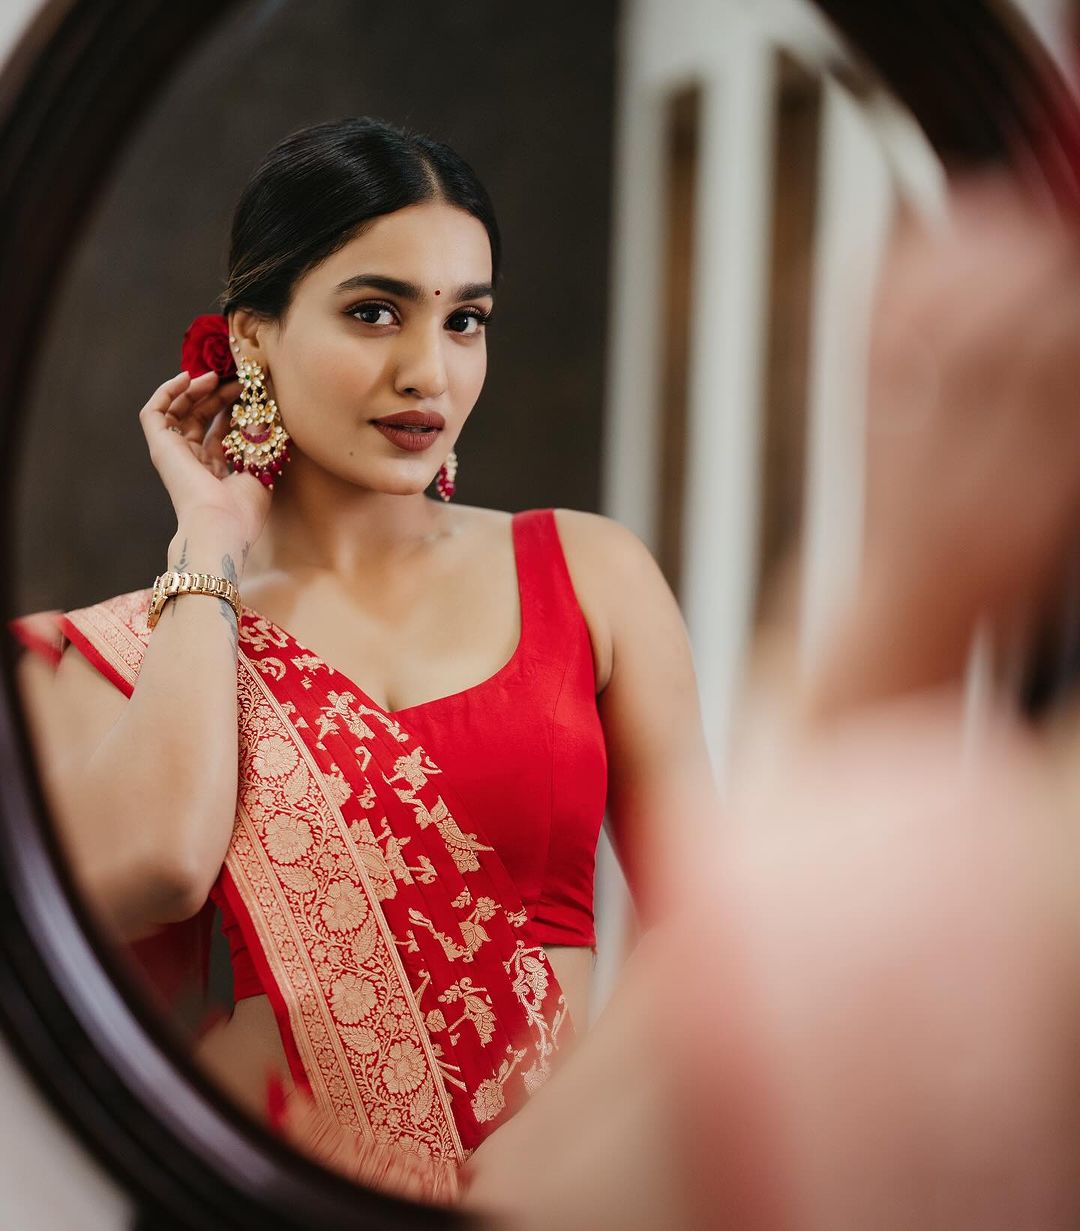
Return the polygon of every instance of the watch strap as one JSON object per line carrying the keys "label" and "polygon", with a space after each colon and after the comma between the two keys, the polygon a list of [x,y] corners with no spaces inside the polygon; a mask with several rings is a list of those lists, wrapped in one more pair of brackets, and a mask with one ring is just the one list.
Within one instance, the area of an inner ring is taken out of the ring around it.
{"label": "watch strap", "polygon": [[224,577],[195,572],[170,570],[155,578],[153,591],[147,615],[147,627],[151,629],[155,626],[167,601],[171,598],[185,594],[202,594],[223,599],[231,606],[239,623],[241,617],[242,607],[239,591],[233,583]]}

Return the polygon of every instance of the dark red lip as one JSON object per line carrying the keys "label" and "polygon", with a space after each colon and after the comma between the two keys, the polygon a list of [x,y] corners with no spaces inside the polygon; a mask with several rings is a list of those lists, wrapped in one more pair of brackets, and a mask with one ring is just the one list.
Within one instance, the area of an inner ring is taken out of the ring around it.
{"label": "dark red lip", "polygon": [[407,452],[419,452],[425,450],[433,445],[445,425],[445,418],[436,412],[426,412],[411,410],[385,416],[371,421],[372,426],[399,448]]}
{"label": "dark red lip", "polygon": [[425,412],[413,410],[387,415],[371,421],[378,426],[423,428],[433,430],[442,430],[445,426],[445,418],[437,412]]}

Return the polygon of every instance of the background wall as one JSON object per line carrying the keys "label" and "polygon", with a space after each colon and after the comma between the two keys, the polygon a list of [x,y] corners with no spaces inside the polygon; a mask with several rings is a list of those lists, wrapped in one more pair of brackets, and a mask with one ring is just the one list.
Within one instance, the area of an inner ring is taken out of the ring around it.
{"label": "background wall", "polygon": [[[695,650],[709,743],[722,773],[737,725],[736,707],[759,587],[759,520],[765,475],[762,442],[770,304],[771,231],[776,201],[776,120],[781,55],[816,75],[849,62],[829,27],[811,6],[798,0],[684,0],[630,0],[625,9],[617,140],[613,312],[605,438],[604,510],[631,525],[648,543],[656,545],[663,495],[658,465],[666,414],[653,312],[662,284],[664,115],[671,94],[695,82],[701,95],[690,334],[681,598]],[[922,133],[871,87],[862,99],[823,76],[812,206],[814,221],[805,256],[812,268],[805,386],[798,412],[806,418],[807,450],[802,527],[811,555],[803,607],[814,628],[850,570],[858,546],[862,347],[858,331],[894,204],[902,193],[925,204],[938,194],[941,180]]]}
{"label": "background wall", "polygon": [[211,33],[143,123],[107,193],[91,215],[74,264],[65,271],[55,318],[42,324],[48,337],[25,437],[18,508],[22,610],[77,605],[151,583],[175,524],[163,490],[149,463],[136,414],[154,387],[178,369],[181,336],[194,314],[213,309],[223,276],[231,211],[244,182],[262,154],[285,134],[307,124],[348,114],[372,114],[447,139],[476,168],[494,199],[504,238],[504,274],[489,342],[489,378],[460,444],[459,500],[513,510],[535,506],[598,508],[605,352],[616,0],[520,7],[479,0],[464,6],[421,0],[402,5],[359,4],[352,0],[252,0]]}

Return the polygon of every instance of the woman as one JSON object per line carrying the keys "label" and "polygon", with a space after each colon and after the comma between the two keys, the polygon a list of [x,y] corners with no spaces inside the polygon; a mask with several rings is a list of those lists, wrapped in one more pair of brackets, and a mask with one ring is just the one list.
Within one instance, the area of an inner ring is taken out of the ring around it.
{"label": "woman", "polygon": [[[200,1040],[200,1059],[247,1107],[270,1117],[329,1162],[422,1195],[452,1199],[462,1164],[545,1078],[574,1021],[585,1021],[592,954],[592,876],[605,796],[632,883],[651,854],[645,817],[677,817],[675,784],[700,798],[711,787],[687,642],[675,602],[646,551],[624,529],[596,516],[560,511],[510,515],[451,503],[455,443],[482,388],[501,244],[489,198],[469,167],[446,146],[365,118],[302,130],[273,149],[244,192],[235,217],[219,347],[238,368],[242,383],[183,372],[162,384],[139,415],[153,461],[177,513],[167,569],[207,578],[137,591],[53,620],[66,646],[54,674],[28,655],[24,674],[47,780],[74,867],[91,905],[123,940],[176,947],[177,926],[220,906],[233,946],[236,1010]],[[42,644],[41,617],[19,625],[26,644]],[[424,495],[438,474],[442,502]]]}

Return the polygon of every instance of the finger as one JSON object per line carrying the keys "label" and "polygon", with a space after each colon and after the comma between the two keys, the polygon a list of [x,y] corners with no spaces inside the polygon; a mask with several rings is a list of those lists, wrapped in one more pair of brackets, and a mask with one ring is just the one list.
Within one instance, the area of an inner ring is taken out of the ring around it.
{"label": "finger", "polygon": [[194,453],[201,450],[202,430],[196,423],[194,432],[188,432],[186,423],[176,421],[174,408],[202,400],[199,395],[200,388],[212,387],[218,378],[214,372],[193,380],[187,372],[181,372],[159,386],[140,412],[140,423],[143,428],[151,460],[168,487],[185,472],[186,462],[181,461],[183,452]]}
{"label": "finger", "polygon": [[229,408],[235,403],[239,390],[239,382],[230,381],[215,388],[196,400],[191,401],[182,415],[167,414],[167,421],[178,423],[186,439],[195,444],[202,444],[207,429],[223,408]]}
{"label": "finger", "polygon": [[228,409],[222,409],[211,423],[202,445],[202,460],[218,478],[226,478],[229,473],[229,468],[222,449],[222,442],[229,429],[230,415]]}
{"label": "finger", "polygon": [[187,417],[193,406],[197,404],[215,388],[219,379],[217,373],[211,371],[191,379],[188,385],[177,393],[166,412],[177,422],[181,422]]}
{"label": "finger", "polygon": [[181,372],[163,383],[157,388],[141,409],[139,413],[139,420],[153,457],[155,449],[167,433],[169,421],[166,417],[170,406],[190,383],[191,377],[185,372]]}
{"label": "finger", "polygon": [[207,432],[218,416],[224,414],[227,426],[239,386],[233,381],[214,390],[191,405],[181,420],[175,420],[174,416],[166,415],[166,422],[175,422],[187,442],[201,450],[206,438]]}
{"label": "finger", "polygon": [[240,388],[239,381],[231,380],[214,389],[191,407],[188,418],[199,423],[204,434],[223,408],[230,408],[237,399]]}
{"label": "finger", "polygon": [[174,401],[190,384],[191,379],[187,372],[181,372],[162,383],[154,392],[140,410],[140,420],[145,423],[154,422],[160,427],[160,417],[169,410]]}

